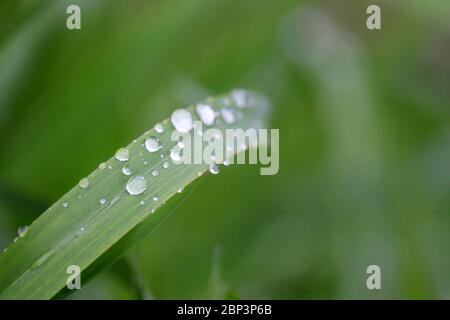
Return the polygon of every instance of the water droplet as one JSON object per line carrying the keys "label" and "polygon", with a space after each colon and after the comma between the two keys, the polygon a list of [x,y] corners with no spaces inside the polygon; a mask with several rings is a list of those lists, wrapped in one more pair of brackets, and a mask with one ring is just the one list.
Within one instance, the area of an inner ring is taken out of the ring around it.
{"label": "water droplet", "polygon": [[134,176],[129,179],[126,185],[126,189],[130,195],[137,195],[143,193],[146,189],[147,186],[146,183],[145,177],[141,176],[142,175],[136,175],[138,176]]}
{"label": "water droplet", "polygon": [[153,209],[152,208],[151,213],[154,213],[155,211],[155,209]]}
{"label": "water droplet", "polygon": [[169,166],[169,162],[167,161],[165,161],[162,163],[162,167],[165,169],[167,169]]}
{"label": "water droplet", "polygon": [[245,90],[241,89],[237,89],[232,92],[232,97],[237,107],[242,108],[244,108],[246,105],[247,97],[247,93]]}
{"label": "water droplet", "polygon": [[24,226],[23,226],[19,228],[18,229],[18,236],[22,238],[25,237],[28,232],[28,226],[26,225]]}
{"label": "water droplet", "polygon": [[81,231],[85,231],[85,228],[83,227],[80,228]]}
{"label": "water droplet", "polygon": [[159,151],[162,147],[159,138],[153,136],[148,138],[147,138],[145,142],[145,148],[150,152],[155,152]]}
{"label": "water droplet", "polygon": [[152,197],[153,201],[155,201],[155,202],[159,200],[159,197],[155,195],[155,196]]}
{"label": "water droplet", "polygon": [[121,148],[117,150],[115,154],[115,158],[120,161],[128,161],[129,159],[129,153],[128,149],[124,148]]}
{"label": "water droplet", "polygon": [[231,124],[235,122],[236,118],[234,113],[233,113],[232,109],[226,108],[222,108],[221,111],[222,118],[224,119],[227,124]]}
{"label": "water droplet", "polygon": [[127,166],[124,166],[122,169],[123,174],[128,176],[129,175],[133,174],[132,173],[131,169]]}
{"label": "water droplet", "polygon": [[109,164],[108,169],[111,170],[112,168],[111,164],[110,166]]}
{"label": "water droplet", "polygon": [[182,187],[178,189],[178,193],[182,193],[184,189],[183,187]]}
{"label": "water droplet", "polygon": [[103,162],[104,163],[100,163],[99,168],[101,170],[105,169],[106,168],[106,164]]}
{"label": "water droplet", "polygon": [[149,163],[146,161],[143,162],[145,166],[146,165]]}
{"label": "water droplet", "polygon": [[177,162],[181,160],[181,157],[180,150],[175,149],[177,148],[172,148],[174,149],[171,149],[170,155],[171,159],[175,162]]}
{"label": "water droplet", "polygon": [[140,200],[140,205],[145,205],[145,201],[143,199],[141,202]]}
{"label": "water droplet", "polygon": [[223,163],[225,166],[229,166],[230,164],[231,163],[227,160],[224,160]]}
{"label": "water droplet", "polygon": [[190,131],[193,127],[193,121],[191,113],[188,110],[184,109],[177,109],[172,113],[171,117],[171,121],[176,130],[180,132],[181,133],[186,133]]}
{"label": "water droplet", "polygon": [[159,171],[155,169],[151,172],[152,176],[154,176],[155,177],[159,175]]}
{"label": "water droplet", "polygon": [[209,172],[213,174],[218,174],[220,170],[218,165],[216,164],[211,164],[209,167]]}
{"label": "water droplet", "polygon": [[79,185],[81,188],[86,189],[89,187],[89,182],[88,178],[84,178],[80,180]]}
{"label": "water droplet", "polygon": [[65,209],[66,208],[69,206],[68,202],[63,202],[62,205]]}
{"label": "water droplet", "polygon": [[208,126],[213,124],[216,116],[215,112],[210,105],[206,104],[199,104],[196,106],[196,110],[202,122],[206,125],[208,125]]}
{"label": "water droplet", "polygon": [[106,203],[108,201],[104,198],[101,198],[99,201],[101,205],[102,203],[102,205]]}
{"label": "water droplet", "polygon": [[164,131],[164,128],[161,123],[157,123],[154,128],[156,132],[161,133],[165,132]]}

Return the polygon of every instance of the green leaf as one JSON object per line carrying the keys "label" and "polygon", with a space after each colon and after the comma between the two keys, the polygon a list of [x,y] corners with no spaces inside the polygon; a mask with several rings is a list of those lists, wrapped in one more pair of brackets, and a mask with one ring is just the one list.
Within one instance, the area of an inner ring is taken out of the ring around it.
{"label": "green leaf", "polygon": [[[208,164],[174,164],[169,155],[171,149],[178,143],[171,140],[171,136],[174,129],[169,119],[161,122],[164,129],[163,133],[151,129],[128,145],[129,161],[120,161],[113,156],[87,177],[89,184],[87,188],[77,185],[55,203],[36,220],[31,225],[26,232],[15,240],[0,257],[0,299],[47,299],[66,295],[67,267],[76,264],[83,271],[81,277],[84,282],[119,258],[125,250],[150,232],[173,211],[173,209],[187,193],[178,194],[179,188],[184,188],[208,170]],[[225,107],[233,109],[238,119],[231,124],[219,119],[213,127],[223,131],[229,128],[257,128],[263,125],[267,116],[267,101],[257,94],[246,92],[243,106],[237,108],[235,96],[236,90],[230,94],[214,98],[209,98],[205,101],[217,111]],[[144,177],[147,185],[143,194],[131,195],[126,189],[126,185],[130,178],[138,175]],[[157,152],[148,152],[144,145],[146,139],[152,136],[158,137],[163,148]],[[61,162],[70,155],[70,145],[66,150],[61,150]],[[133,171],[131,176],[125,175],[122,170],[125,165]],[[195,120],[199,120],[193,105],[188,108]],[[166,161],[170,162],[168,169],[161,166]],[[159,175],[152,175],[152,170],[159,170]]]}

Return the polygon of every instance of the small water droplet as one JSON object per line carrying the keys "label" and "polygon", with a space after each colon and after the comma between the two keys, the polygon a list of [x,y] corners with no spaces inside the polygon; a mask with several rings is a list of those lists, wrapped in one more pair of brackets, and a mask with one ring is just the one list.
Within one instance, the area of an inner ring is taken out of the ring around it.
{"label": "small water droplet", "polygon": [[152,197],[153,201],[155,201],[155,202],[159,200],[159,197],[155,195],[155,196]]}
{"label": "small water droplet", "polygon": [[150,152],[155,152],[159,151],[162,147],[159,138],[153,136],[148,138],[147,138],[145,142],[145,148]]}
{"label": "small water droplet", "polygon": [[231,163],[227,160],[224,160],[223,163],[225,166],[229,166],[230,164]]}
{"label": "small water droplet", "polygon": [[115,154],[115,158],[120,161],[128,161],[129,159],[129,153],[128,149],[124,148],[121,148],[117,150]]}
{"label": "small water droplet", "polygon": [[146,161],[143,162],[145,166],[146,165],[149,163]]}
{"label": "small water droplet", "polygon": [[26,225],[24,226],[23,226],[19,228],[18,229],[18,236],[22,238],[25,237],[28,232],[28,226]]}
{"label": "small water droplet", "polygon": [[106,203],[108,201],[104,198],[101,198],[99,201],[101,205],[102,203],[102,205]]}
{"label": "small water droplet", "polygon": [[126,185],[126,189],[130,195],[137,195],[143,193],[146,189],[147,186],[146,183],[145,177],[141,176],[142,175],[136,175],[138,176],[134,176],[129,179]]}
{"label": "small water droplet", "polygon": [[159,171],[155,169],[151,172],[152,176],[154,176],[155,177],[159,175]]}
{"label": "small water droplet", "polygon": [[84,232],[86,230],[84,229],[86,228],[82,227],[79,229]]}
{"label": "small water droplet", "polygon": [[245,90],[241,89],[237,89],[232,92],[232,97],[237,107],[241,108],[245,108],[247,99],[247,93]]}
{"label": "small water droplet", "polygon": [[209,172],[213,174],[218,174],[220,170],[218,165],[216,164],[211,164],[209,167]]}
{"label": "small water droplet", "polygon": [[204,124],[209,126],[213,124],[216,116],[215,112],[209,104],[199,104],[196,106],[196,110],[201,120]]}
{"label": "small water droplet", "polygon": [[155,211],[155,209],[153,209],[152,208],[151,213],[154,213]]}
{"label": "small water droplet", "polygon": [[129,175],[133,174],[132,173],[131,169],[127,166],[124,166],[122,169],[123,174],[128,176]]}
{"label": "small water droplet", "polygon": [[69,206],[68,202],[63,202],[62,205],[65,209],[66,208]]}
{"label": "small water droplet", "polygon": [[183,187],[182,187],[178,189],[178,193],[182,193],[184,189]]}
{"label": "small water droplet", "polygon": [[100,163],[99,168],[101,170],[105,169],[106,168],[106,164],[103,162],[104,163]]}
{"label": "small water droplet", "polygon": [[193,121],[191,113],[188,110],[184,109],[177,109],[172,113],[171,117],[171,121],[176,130],[180,132],[181,133],[186,133],[190,131],[193,127]]}
{"label": "small water droplet", "polygon": [[232,109],[226,108],[222,108],[221,111],[222,118],[224,119],[227,124],[231,124],[235,122],[236,118],[234,113]]}
{"label": "small water droplet", "polygon": [[112,168],[111,164],[110,166],[109,164],[108,169],[111,170]]}
{"label": "small water droplet", "polygon": [[90,183],[88,179],[89,178],[84,178],[80,180],[79,185],[81,188],[86,189],[88,188]]}
{"label": "small water droplet", "polygon": [[177,148],[172,148],[170,154],[170,158],[175,162],[176,162],[180,161],[182,157],[181,158],[180,150],[177,150]]}
{"label": "small water droplet", "polygon": [[164,131],[164,128],[161,123],[157,123],[154,128],[156,132],[161,133],[165,132]]}
{"label": "small water droplet", "polygon": [[140,205],[145,205],[145,201],[143,199],[141,202],[140,200]]}
{"label": "small water droplet", "polygon": [[169,166],[169,162],[167,161],[165,161],[162,163],[162,167],[165,169],[167,169]]}

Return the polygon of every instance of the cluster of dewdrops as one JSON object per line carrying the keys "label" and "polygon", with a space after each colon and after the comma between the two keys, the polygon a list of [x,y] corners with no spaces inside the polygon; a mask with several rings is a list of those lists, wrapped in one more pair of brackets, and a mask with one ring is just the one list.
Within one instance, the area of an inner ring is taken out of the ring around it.
{"label": "cluster of dewdrops", "polygon": [[[195,110],[198,116],[204,125],[209,126],[214,125],[219,118],[228,124],[233,124],[239,116],[231,106],[233,104],[238,108],[242,109],[252,105],[247,91],[240,89],[236,89],[228,96],[222,98],[221,102],[222,106],[219,111],[214,110],[211,104],[207,101],[196,105]],[[177,131],[181,133],[186,133],[194,129],[195,131],[193,117],[190,111],[186,109],[177,109],[172,114],[170,119],[172,124]],[[130,177],[126,184],[125,188],[128,193],[133,196],[142,194],[147,188],[147,183],[145,177],[141,175],[133,175],[131,168],[127,165],[123,165],[122,170],[123,174]],[[143,145],[148,152],[153,153],[160,151],[163,147],[159,138],[155,136],[149,136],[145,141]],[[170,157],[175,163],[181,160],[182,157],[181,152],[184,146],[180,141],[175,147],[170,150]],[[130,153],[128,149],[124,148],[119,148],[115,154],[115,159],[120,162],[127,162],[130,158]],[[18,229],[18,236],[15,241],[25,236],[28,232],[28,226],[23,226]],[[79,187],[87,190],[90,186],[90,182],[88,178],[84,178],[79,181]],[[209,172],[215,174],[219,174],[219,166],[215,163],[209,166]],[[163,133],[165,129],[161,122],[154,126],[155,133]],[[100,163],[99,170],[112,169],[111,165],[107,166],[106,163]],[[167,169],[170,165],[169,161],[164,160],[161,165],[163,169]],[[104,205],[108,203],[107,198],[99,198],[99,204]],[[155,177],[159,175],[159,171],[155,168],[150,174]],[[69,207],[69,203],[65,201],[61,203],[64,208]],[[154,202],[159,200],[159,196],[155,195],[151,197]],[[115,197],[110,203],[113,204],[119,197]],[[139,205],[145,205],[145,201],[141,200]],[[184,188],[180,188],[177,192],[181,193]],[[199,130],[197,134],[202,135],[203,133]],[[227,165],[226,159],[222,164]],[[162,154],[160,158],[165,158]],[[153,214],[155,209],[151,209]],[[82,226],[81,231],[85,231]],[[4,251],[8,250],[5,247]],[[147,164],[145,160],[144,164]]]}

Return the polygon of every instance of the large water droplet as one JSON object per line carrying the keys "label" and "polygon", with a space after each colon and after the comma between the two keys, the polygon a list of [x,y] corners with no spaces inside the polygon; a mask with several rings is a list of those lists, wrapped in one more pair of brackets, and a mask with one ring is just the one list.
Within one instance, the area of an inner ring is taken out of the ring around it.
{"label": "large water droplet", "polygon": [[153,136],[148,138],[147,138],[145,142],[145,148],[150,152],[155,152],[159,151],[162,147],[159,138]]}
{"label": "large water droplet", "polygon": [[124,148],[121,148],[117,150],[115,154],[115,158],[120,161],[128,161],[129,159],[129,153],[128,149]]}
{"label": "large water droplet", "polygon": [[231,124],[235,122],[236,118],[234,112],[233,113],[232,109],[226,108],[222,108],[220,111],[223,119],[224,119],[227,124]]}
{"label": "large water droplet", "polygon": [[184,109],[177,109],[172,113],[171,117],[171,121],[176,130],[180,132],[181,133],[186,133],[190,131],[193,127],[193,121],[191,113],[188,110]]}
{"label": "large water droplet", "polygon": [[26,224],[25,226],[19,227],[18,230],[18,236],[21,237],[25,237],[28,232],[28,227]]}
{"label": "large water droplet", "polygon": [[196,106],[196,110],[202,122],[206,125],[211,125],[214,123],[215,117],[215,112],[210,105],[206,104],[199,104]]}
{"label": "large water droplet", "polygon": [[218,165],[216,164],[211,164],[209,167],[209,172],[213,174],[218,174],[220,170]]}
{"label": "large water droplet", "polygon": [[131,169],[127,166],[124,166],[122,169],[123,174],[128,176],[129,175],[133,174],[132,173]]}
{"label": "large water droplet", "polygon": [[145,177],[141,176],[142,175],[136,175],[138,176],[134,176],[129,179],[126,185],[126,189],[130,195],[137,195],[143,193],[146,189],[147,186],[146,183]]}
{"label": "large water droplet", "polygon": [[88,188],[90,183],[88,179],[89,178],[84,178],[80,180],[79,185],[81,188],[86,189]]}
{"label": "large water droplet", "polygon": [[164,128],[161,123],[157,123],[154,128],[156,132],[161,133],[165,132],[164,131]]}

